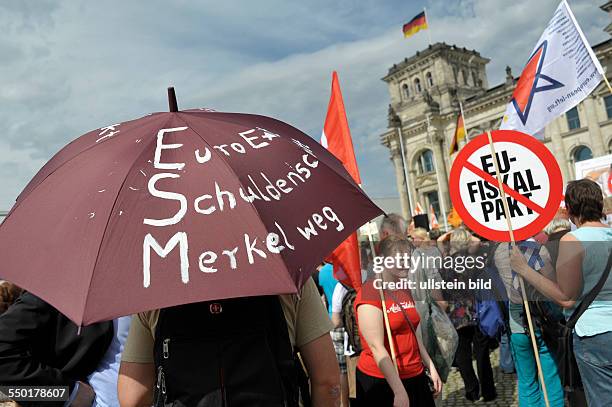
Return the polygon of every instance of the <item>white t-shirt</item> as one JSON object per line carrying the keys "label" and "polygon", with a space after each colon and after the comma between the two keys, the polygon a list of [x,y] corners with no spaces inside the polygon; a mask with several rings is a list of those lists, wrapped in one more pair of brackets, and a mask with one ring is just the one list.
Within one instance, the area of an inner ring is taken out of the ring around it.
{"label": "white t-shirt", "polygon": [[332,313],[342,313],[342,302],[344,297],[348,291],[341,283],[337,283],[334,289],[332,297]]}

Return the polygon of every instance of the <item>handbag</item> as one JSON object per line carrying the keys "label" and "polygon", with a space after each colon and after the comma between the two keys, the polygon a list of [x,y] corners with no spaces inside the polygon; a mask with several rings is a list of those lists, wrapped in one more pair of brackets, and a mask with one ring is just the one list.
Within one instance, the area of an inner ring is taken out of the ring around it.
{"label": "handbag", "polygon": [[[453,324],[446,313],[437,306],[431,296],[430,290],[424,290],[424,309],[420,310],[417,304],[417,310],[420,314],[421,318],[421,331],[423,343],[429,355],[433,362],[442,381],[446,382],[449,375],[458,345],[458,334]],[[423,268],[419,268],[418,273],[418,281],[426,281],[427,277]]]}
{"label": "handbag", "polygon": [[[408,323],[418,342],[417,334],[416,330],[414,326],[410,320],[406,312],[399,302],[398,302],[393,294],[390,291],[389,294],[394,302],[399,305],[399,307],[405,319]],[[432,394],[435,393],[434,383],[430,372],[428,368],[423,363],[424,372],[427,380],[428,386]],[[383,312],[387,312],[384,309]]]}
{"label": "handbag", "polygon": [[576,324],[579,319],[597,296],[608,278],[612,264],[612,252],[611,250],[606,267],[599,281],[580,303],[566,322],[560,321],[547,321],[547,323],[541,324],[542,335],[545,343],[553,343],[556,345],[552,351],[556,362],[560,379],[562,384],[567,391],[582,387],[582,383],[573,348],[573,331]]}

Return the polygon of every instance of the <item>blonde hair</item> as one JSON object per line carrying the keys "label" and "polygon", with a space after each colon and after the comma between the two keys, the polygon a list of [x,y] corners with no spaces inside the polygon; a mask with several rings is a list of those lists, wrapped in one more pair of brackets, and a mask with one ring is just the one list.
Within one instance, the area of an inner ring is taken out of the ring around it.
{"label": "blonde hair", "polygon": [[471,236],[470,232],[463,228],[458,228],[453,231],[450,237],[451,247],[456,251],[462,251],[467,250],[471,241]]}
{"label": "blonde hair", "polygon": [[556,217],[544,228],[544,232],[548,235],[563,230],[569,229],[571,228],[571,224],[569,220],[568,219]]}
{"label": "blonde hair", "polygon": [[421,227],[417,227],[419,228],[415,228],[411,233],[411,235],[416,236],[424,240],[429,240],[429,236],[427,230]]}

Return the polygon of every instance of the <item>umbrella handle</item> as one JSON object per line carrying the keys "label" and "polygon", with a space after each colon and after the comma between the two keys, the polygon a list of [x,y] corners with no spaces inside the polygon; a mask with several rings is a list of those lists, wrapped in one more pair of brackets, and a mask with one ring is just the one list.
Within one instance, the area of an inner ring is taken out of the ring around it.
{"label": "umbrella handle", "polygon": [[172,112],[178,112],[178,106],[175,92],[174,87],[168,87],[168,99],[169,111]]}

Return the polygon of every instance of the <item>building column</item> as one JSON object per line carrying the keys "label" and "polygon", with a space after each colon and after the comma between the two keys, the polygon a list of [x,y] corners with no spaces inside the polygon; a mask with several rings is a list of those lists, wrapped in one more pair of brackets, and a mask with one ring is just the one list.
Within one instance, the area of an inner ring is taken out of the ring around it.
{"label": "building column", "polygon": [[[415,206],[418,201],[420,203],[419,195],[415,186],[416,186],[416,172],[415,170],[408,167],[409,177],[409,186],[414,203]],[[412,218],[412,212],[411,211],[408,218]],[[409,165],[409,162],[405,164]]]}
{"label": "building column", "polygon": [[556,118],[558,119],[553,120],[552,124],[549,128],[551,132],[550,134],[551,142],[551,149],[558,163],[562,173],[564,186],[571,178],[569,165],[567,159],[567,154],[563,139],[561,135],[561,128],[559,124],[560,118]]}
{"label": "building column", "polygon": [[[440,211],[444,207],[448,212],[451,206],[449,196],[449,187],[445,161],[440,138],[436,134],[433,138],[433,150],[436,168],[435,167],[438,186],[438,196],[441,201],[443,200],[444,206],[440,205]],[[444,217],[448,215],[448,213],[444,213]]]}
{"label": "building column", "polygon": [[588,130],[593,149],[593,157],[601,156],[606,154],[606,149],[604,145],[604,141],[597,116],[595,100],[593,97],[587,97],[583,102],[583,106],[587,122]]}
{"label": "building column", "polygon": [[397,189],[399,193],[402,216],[407,220],[409,213],[409,204],[407,192],[406,188],[405,175],[402,163],[402,159],[400,151],[398,146],[394,146],[391,150],[391,158],[393,162],[395,168],[395,172]]}

